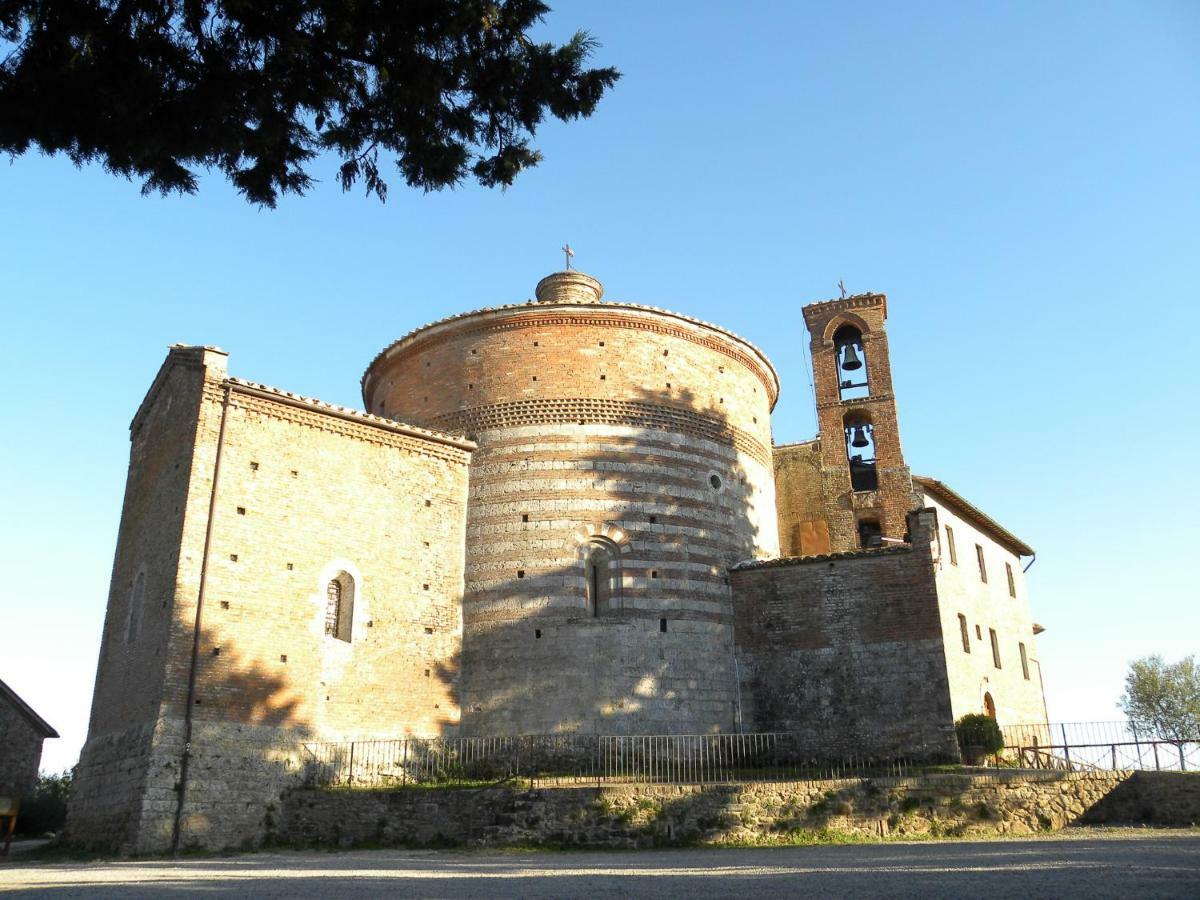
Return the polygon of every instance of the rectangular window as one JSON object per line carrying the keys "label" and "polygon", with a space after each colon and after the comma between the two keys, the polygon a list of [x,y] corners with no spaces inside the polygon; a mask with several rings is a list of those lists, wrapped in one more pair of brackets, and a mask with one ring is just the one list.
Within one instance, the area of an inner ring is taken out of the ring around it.
{"label": "rectangular window", "polygon": [[964,652],[969,654],[971,650],[967,619],[964,614],[959,614],[958,617],[960,628],[961,638]]}
{"label": "rectangular window", "polygon": [[1030,680],[1029,668],[1028,663],[1026,647],[1023,642],[1019,644],[1020,657],[1022,668],[1023,676],[1025,680]]}
{"label": "rectangular window", "polygon": [[998,669],[1002,668],[1001,664],[997,634],[995,629],[989,629],[990,639],[994,665]]}
{"label": "rectangular window", "polygon": [[981,582],[986,583],[988,582],[984,553],[982,546],[976,543],[977,558]]}
{"label": "rectangular window", "polygon": [[957,566],[958,563],[957,558],[956,548],[953,531],[948,524],[945,529],[947,540],[947,545],[949,556],[949,560],[951,564]]}
{"label": "rectangular window", "polygon": [[1010,597],[1016,598],[1016,591],[1013,571],[1010,563],[1006,562],[1005,565],[1007,577],[1008,589]]}

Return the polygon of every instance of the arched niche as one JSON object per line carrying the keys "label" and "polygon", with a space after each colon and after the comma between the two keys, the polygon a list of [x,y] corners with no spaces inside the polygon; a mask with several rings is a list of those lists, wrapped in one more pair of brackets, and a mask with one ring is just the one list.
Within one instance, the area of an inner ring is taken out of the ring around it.
{"label": "arched niche", "polygon": [[860,410],[851,410],[843,418],[846,452],[852,490],[857,491],[870,491],[878,489],[878,476],[876,464],[876,448],[874,424],[868,414]]}

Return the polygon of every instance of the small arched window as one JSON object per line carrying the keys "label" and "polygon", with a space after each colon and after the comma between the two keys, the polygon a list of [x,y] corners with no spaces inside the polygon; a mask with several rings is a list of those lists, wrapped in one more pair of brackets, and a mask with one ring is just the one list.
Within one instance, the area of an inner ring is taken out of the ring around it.
{"label": "small arched window", "polygon": [[984,697],[984,711],[987,716],[994,719],[997,718],[995,702],[990,692],[985,692]]}
{"label": "small arched window", "polygon": [[594,617],[620,612],[621,603],[618,548],[612,541],[606,538],[596,537],[591,540],[585,562],[586,593],[589,612]]}
{"label": "small arched window", "polygon": [[127,642],[131,643],[137,639],[141,624],[144,606],[144,572],[138,572],[130,592],[129,605],[129,613],[127,625]]}
{"label": "small arched window", "polygon": [[860,412],[853,412],[846,415],[843,421],[846,447],[852,490],[857,491],[877,490],[878,486],[878,478],[876,466],[876,451],[873,428],[873,424],[868,416]]}
{"label": "small arched window", "polygon": [[845,400],[869,396],[867,361],[861,333],[858,328],[848,324],[837,329],[833,336],[835,352],[835,363],[840,399]]}
{"label": "small arched window", "polygon": [[354,600],[354,581],[346,572],[341,572],[327,583],[326,590],[325,624],[325,634],[347,643],[351,641]]}

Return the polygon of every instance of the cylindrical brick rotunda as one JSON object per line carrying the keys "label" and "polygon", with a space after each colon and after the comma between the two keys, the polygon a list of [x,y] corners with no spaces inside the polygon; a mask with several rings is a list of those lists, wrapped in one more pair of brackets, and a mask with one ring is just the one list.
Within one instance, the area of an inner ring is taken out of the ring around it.
{"label": "cylindrical brick rotunda", "polygon": [[602,284],[577,270],[551,274],[537,285],[536,301],[468,312],[421,328],[393,343],[368,366],[362,384],[367,411],[417,425],[466,434],[479,445],[470,465],[460,696],[464,734],[507,734],[576,731],[600,733],[689,733],[732,730],[738,713],[727,566],[737,561],[778,555],[769,416],[778,394],[778,377],[762,351],[720,327],[664,310],[602,299]]}

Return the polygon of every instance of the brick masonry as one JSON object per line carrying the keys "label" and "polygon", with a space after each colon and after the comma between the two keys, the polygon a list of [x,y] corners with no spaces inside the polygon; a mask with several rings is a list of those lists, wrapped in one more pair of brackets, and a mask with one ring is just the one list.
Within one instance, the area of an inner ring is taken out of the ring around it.
{"label": "brick masonry", "polygon": [[[831,551],[840,552],[859,547],[858,524],[865,519],[876,521],[885,537],[904,539],[907,514],[917,506],[911,476],[902,454],[886,332],[887,299],[883,294],[865,294],[808,305],[803,310],[809,336],[820,439],[816,448],[821,458],[821,491],[824,503],[823,519],[828,529]],[[855,491],[851,484],[844,427],[851,422],[870,422],[873,428],[878,488],[870,491]],[[845,325],[861,331],[862,354],[869,385],[866,396],[852,398],[840,391],[834,334]]]}
{"label": "brick masonry", "polygon": [[911,516],[912,544],[844,554],[745,564],[731,571],[735,600],[737,644],[744,728],[748,731],[785,731],[803,734],[818,753],[853,753],[957,758],[934,573],[930,553],[934,516],[920,512]]}
{"label": "brick masonry", "polygon": [[[224,354],[207,348],[173,349],[132,427],[130,478],[117,552],[90,728],[67,821],[74,841],[139,852],[165,849],[176,838],[183,847],[261,831],[262,810],[294,771],[303,742],[447,732],[459,724],[457,683],[461,641],[460,606],[469,442],[407,428],[226,377]],[[344,640],[325,633],[327,584],[344,577],[354,603]],[[187,778],[180,773],[190,727],[191,741]]]}

